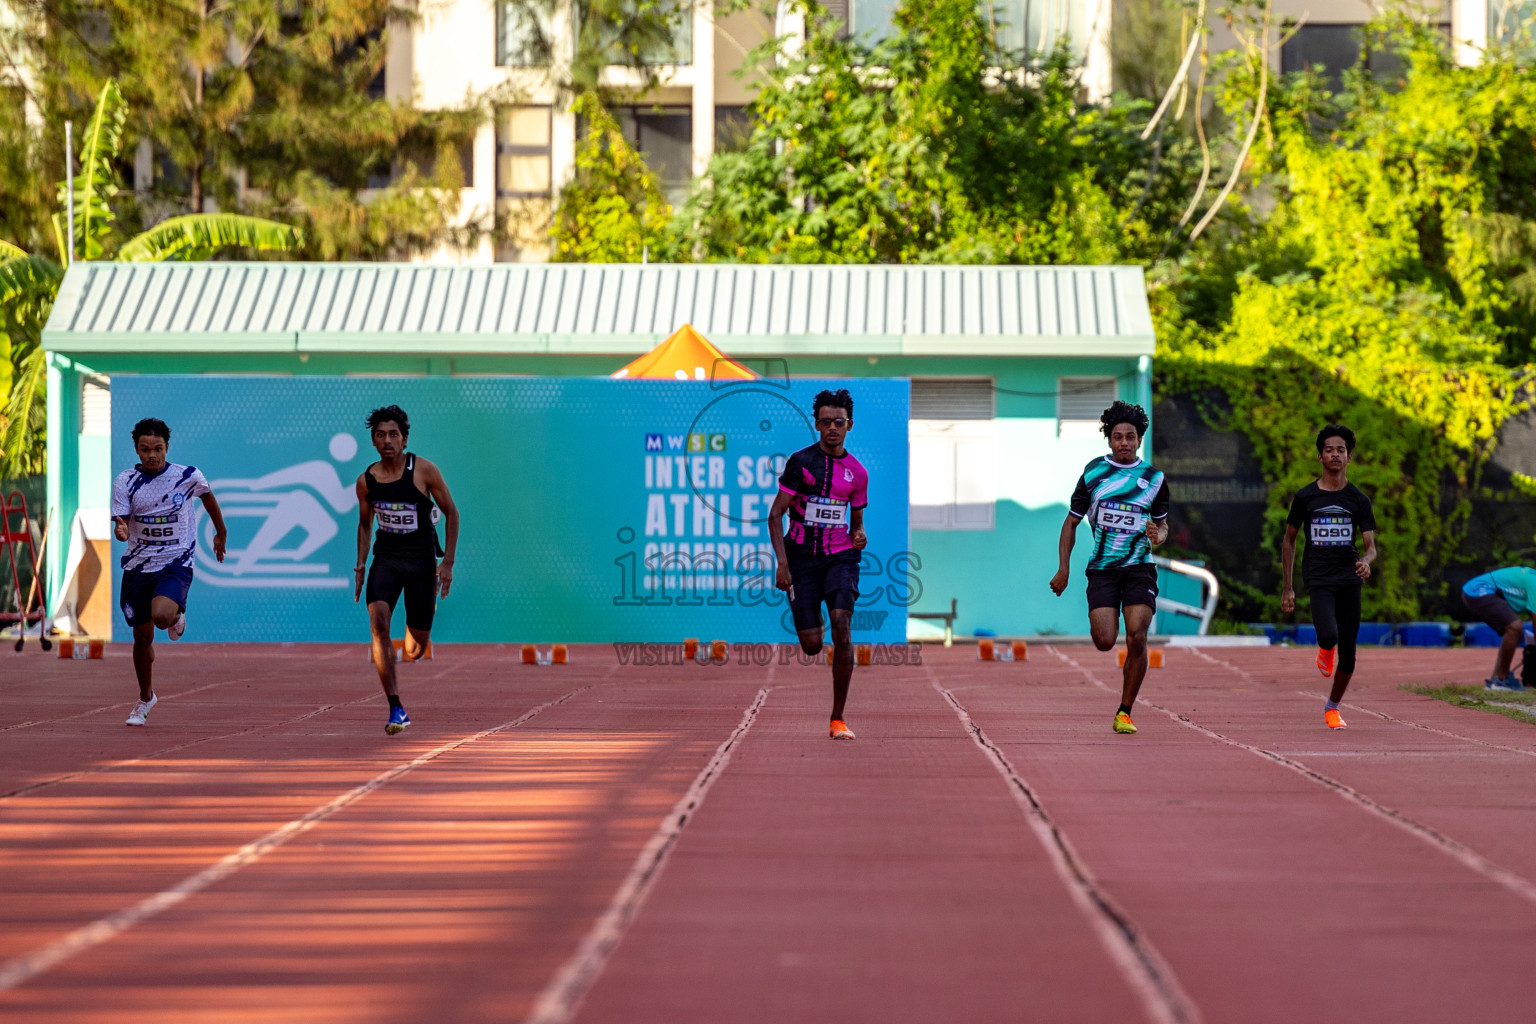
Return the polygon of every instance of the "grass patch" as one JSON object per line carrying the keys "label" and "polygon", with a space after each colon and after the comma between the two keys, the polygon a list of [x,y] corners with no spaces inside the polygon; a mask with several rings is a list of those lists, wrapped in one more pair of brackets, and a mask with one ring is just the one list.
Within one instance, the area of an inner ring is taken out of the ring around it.
{"label": "grass patch", "polygon": [[1402,688],[1411,692],[1444,701],[1455,706],[1496,714],[1529,724],[1536,724],[1536,692],[1487,691],[1480,686],[1439,686],[1409,685]]}

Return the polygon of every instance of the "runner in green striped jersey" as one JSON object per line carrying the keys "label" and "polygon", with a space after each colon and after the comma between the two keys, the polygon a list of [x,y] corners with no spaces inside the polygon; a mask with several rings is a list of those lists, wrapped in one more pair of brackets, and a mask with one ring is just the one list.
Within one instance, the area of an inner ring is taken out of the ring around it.
{"label": "runner in green striped jersey", "polygon": [[1059,539],[1059,567],[1049,586],[1059,597],[1067,587],[1071,554],[1079,522],[1087,517],[1095,536],[1095,546],[1087,568],[1090,630],[1095,647],[1104,652],[1115,647],[1122,613],[1125,621],[1126,642],[1122,702],[1113,721],[1115,733],[1135,733],[1130,713],[1147,668],[1146,638],[1157,600],[1157,570],[1151,559],[1151,547],[1165,540],[1170,499],[1164,474],[1136,455],[1150,420],[1141,406],[1116,401],[1100,418],[1112,454],[1090,462],[1078,480]]}

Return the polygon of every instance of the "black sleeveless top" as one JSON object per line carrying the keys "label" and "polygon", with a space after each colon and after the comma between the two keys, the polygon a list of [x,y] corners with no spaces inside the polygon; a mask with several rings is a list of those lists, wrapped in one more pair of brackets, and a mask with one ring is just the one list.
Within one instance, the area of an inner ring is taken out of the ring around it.
{"label": "black sleeveless top", "polygon": [[434,506],[430,497],[419,490],[414,483],[415,455],[407,452],[404,471],[399,481],[381,482],[374,477],[371,466],[366,473],[366,486],[368,499],[373,509],[377,526],[374,548],[376,554],[432,557],[440,553],[436,532],[432,520]]}

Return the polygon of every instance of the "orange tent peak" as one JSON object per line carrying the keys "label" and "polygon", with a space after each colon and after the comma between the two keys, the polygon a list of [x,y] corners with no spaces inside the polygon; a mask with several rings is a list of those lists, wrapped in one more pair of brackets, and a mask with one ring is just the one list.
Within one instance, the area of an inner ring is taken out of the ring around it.
{"label": "orange tent peak", "polygon": [[754,379],[757,375],[751,370],[729,358],[687,323],[651,350],[610,375],[614,378],[705,380],[721,378],[740,379]]}

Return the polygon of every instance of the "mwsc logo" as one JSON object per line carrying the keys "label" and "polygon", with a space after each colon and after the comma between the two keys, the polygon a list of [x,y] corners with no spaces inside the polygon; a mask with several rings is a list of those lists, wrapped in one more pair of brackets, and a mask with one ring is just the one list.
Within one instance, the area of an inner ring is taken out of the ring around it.
{"label": "mwsc logo", "polygon": [[727,449],[727,435],[723,433],[693,433],[670,435],[665,435],[658,433],[646,433],[645,438],[645,452],[650,453],[662,453],[669,452],[693,454],[724,453]]}

